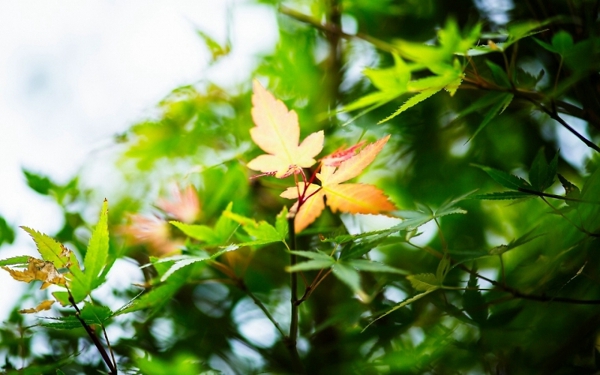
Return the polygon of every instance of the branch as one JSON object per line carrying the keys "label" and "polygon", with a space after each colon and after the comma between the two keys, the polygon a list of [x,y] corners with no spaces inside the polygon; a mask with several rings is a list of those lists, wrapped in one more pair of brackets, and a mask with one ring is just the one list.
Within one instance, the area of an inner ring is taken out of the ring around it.
{"label": "branch", "polygon": [[280,6],[278,11],[296,20],[310,25],[323,32],[328,33],[335,34],[342,38],[349,40],[354,39],[360,39],[370,43],[381,50],[393,53],[399,53],[400,51],[393,45],[370,36],[362,33],[350,34],[343,32],[339,26],[331,24],[323,24],[319,22],[319,20],[284,6]]}
{"label": "branch", "polygon": [[271,321],[278,331],[283,338],[287,337],[285,333],[279,324],[270,313],[264,304],[249,290],[247,286],[242,279],[238,279],[235,284],[239,288],[246,293],[263,312],[267,318]]}
{"label": "branch", "polygon": [[[455,265],[464,271],[477,277],[478,278],[487,282],[499,289],[510,294],[515,298],[517,298],[541,302],[557,302],[569,304],[590,305],[600,305],[600,300],[585,300],[563,297],[548,296],[544,294],[538,295],[524,293],[516,289],[509,286],[488,278],[471,269],[463,264],[458,264],[452,259],[450,259],[451,264]],[[416,248],[423,250],[440,259],[445,256],[434,249],[429,247],[421,247],[410,242],[407,243]]]}
{"label": "branch", "polygon": [[[291,308],[290,331],[286,344],[291,356],[293,366],[298,373],[305,373],[297,350],[298,324],[298,303],[297,280],[297,272],[290,272],[291,301],[290,299]],[[293,214],[288,216],[288,228],[290,240],[290,250],[296,250],[297,246],[295,232],[295,214]],[[290,254],[290,267],[293,267],[297,262],[297,256],[294,254]],[[298,211],[300,208],[299,204]]]}
{"label": "branch", "polygon": [[102,344],[96,335],[92,327],[89,326],[81,317],[81,311],[76,304],[72,295],[69,289],[67,289],[69,296],[68,300],[76,310],[76,314],[75,315],[98,350],[109,369],[109,373],[112,375],[117,375],[117,370],[115,366],[108,355]]}

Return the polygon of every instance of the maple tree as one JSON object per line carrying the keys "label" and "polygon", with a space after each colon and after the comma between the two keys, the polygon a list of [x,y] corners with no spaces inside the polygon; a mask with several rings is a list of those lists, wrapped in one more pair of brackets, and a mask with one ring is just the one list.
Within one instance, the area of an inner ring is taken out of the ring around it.
{"label": "maple tree", "polygon": [[[23,226],[40,254],[0,259],[2,271],[28,288],[0,332],[0,367],[9,374],[127,373],[157,375],[284,373],[296,374],[597,373],[599,283],[594,271],[599,266],[600,194],[598,95],[598,2],[512,2],[513,11],[495,12],[483,2],[314,1],[260,6],[278,14],[279,38],[273,50],[257,58],[257,66],[234,88],[207,81],[177,88],[158,104],[157,115],[135,124],[117,138],[118,162],[113,173],[123,179],[109,192],[85,185],[84,173],[64,182],[23,169],[28,186],[61,208],[63,228],[47,235]],[[214,67],[237,51],[234,39],[223,44],[198,30],[212,54]],[[10,221],[0,220],[0,243],[15,240]],[[36,349],[41,341],[53,349],[51,355]]]}

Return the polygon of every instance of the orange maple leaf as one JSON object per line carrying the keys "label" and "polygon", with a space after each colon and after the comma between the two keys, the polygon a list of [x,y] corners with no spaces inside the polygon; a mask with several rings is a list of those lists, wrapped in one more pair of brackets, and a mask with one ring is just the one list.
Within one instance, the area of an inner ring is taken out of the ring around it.
{"label": "orange maple leaf", "polygon": [[375,214],[396,209],[381,190],[372,185],[357,183],[343,183],[357,176],[371,163],[387,142],[390,135],[368,145],[357,154],[340,163],[338,167],[327,165],[323,165],[320,172],[316,176],[321,182],[321,186],[313,184],[289,188],[280,195],[289,199],[297,199],[301,197],[309,197],[300,206],[299,211],[297,201],[289,212],[297,211],[295,219],[295,231],[299,232],[315,221],[325,207],[325,201],[334,213],[338,211],[349,213]]}
{"label": "orange maple leaf", "polygon": [[252,113],[253,120],[256,126],[250,130],[253,141],[267,154],[259,156],[249,162],[248,168],[268,174],[273,174],[280,179],[296,173],[300,173],[302,168],[308,168],[316,163],[314,157],[320,153],[323,147],[324,139],[323,131],[312,133],[299,145],[300,129],[297,114],[292,110],[288,111],[284,103],[278,100],[255,80],[253,84]]}

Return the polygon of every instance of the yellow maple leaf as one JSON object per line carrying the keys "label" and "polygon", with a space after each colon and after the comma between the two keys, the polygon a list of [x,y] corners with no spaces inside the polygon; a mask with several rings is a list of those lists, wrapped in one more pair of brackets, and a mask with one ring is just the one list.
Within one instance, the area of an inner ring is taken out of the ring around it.
{"label": "yellow maple leaf", "polygon": [[298,201],[289,212],[296,211],[295,224],[295,231],[299,232],[315,221],[325,207],[324,201],[334,213],[338,211],[349,213],[375,214],[396,209],[381,190],[372,185],[357,183],[343,183],[357,176],[371,163],[387,142],[390,135],[368,145],[357,154],[340,163],[338,167],[327,165],[323,165],[320,172],[316,176],[321,182],[321,186],[313,184],[289,188],[280,195],[289,199],[297,199],[301,197],[308,197],[300,206],[298,211]]}
{"label": "yellow maple leaf", "polygon": [[268,174],[273,174],[280,179],[299,172],[303,168],[308,168],[316,163],[314,157],[320,153],[323,147],[324,139],[323,131],[312,133],[299,145],[300,129],[296,112],[292,110],[288,111],[284,103],[278,100],[255,80],[253,84],[252,111],[253,120],[256,126],[250,130],[252,139],[266,154],[257,157],[248,163],[248,168]]}
{"label": "yellow maple leaf", "polygon": [[50,310],[51,306],[53,305],[55,301],[53,300],[46,300],[42,302],[39,305],[34,308],[31,308],[19,310],[19,313],[26,314],[40,312],[38,311]]}
{"label": "yellow maple leaf", "polygon": [[28,283],[35,280],[43,281],[43,283],[40,289],[44,289],[53,284],[64,286],[67,281],[64,276],[60,274],[52,262],[42,260],[32,257],[28,258],[28,268],[24,271],[15,270],[4,266],[2,268],[9,272],[10,275],[16,280]]}

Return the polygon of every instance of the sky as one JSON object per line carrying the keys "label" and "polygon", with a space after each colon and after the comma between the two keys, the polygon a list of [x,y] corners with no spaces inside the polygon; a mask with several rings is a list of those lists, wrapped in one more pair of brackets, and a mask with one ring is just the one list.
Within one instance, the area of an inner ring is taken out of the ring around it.
{"label": "sky", "polygon": [[[60,209],[47,198],[37,194],[27,187],[20,168],[47,175],[59,183],[66,183],[88,162],[97,157],[96,151],[110,144],[115,135],[124,131],[132,124],[152,116],[157,103],[176,87],[208,80],[227,87],[251,79],[250,74],[255,65],[257,54],[269,52],[277,42],[277,25],[273,9],[241,0],[171,0],[167,1],[139,0],[122,1],[27,0],[0,2],[0,214],[12,225],[25,225],[45,233],[53,233],[62,227]],[[195,30],[200,30],[224,45],[229,38],[233,47],[231,53],[216,64],[209,66],[210,54]],[[0,285],[9,285],[0,298],[0,321],[5,319],[16,297],[23,289],[4,272],[0,272]],[[26,254],[36,255],[34,243],[20,230],[14,245],[0,247],[0,259]]]}

